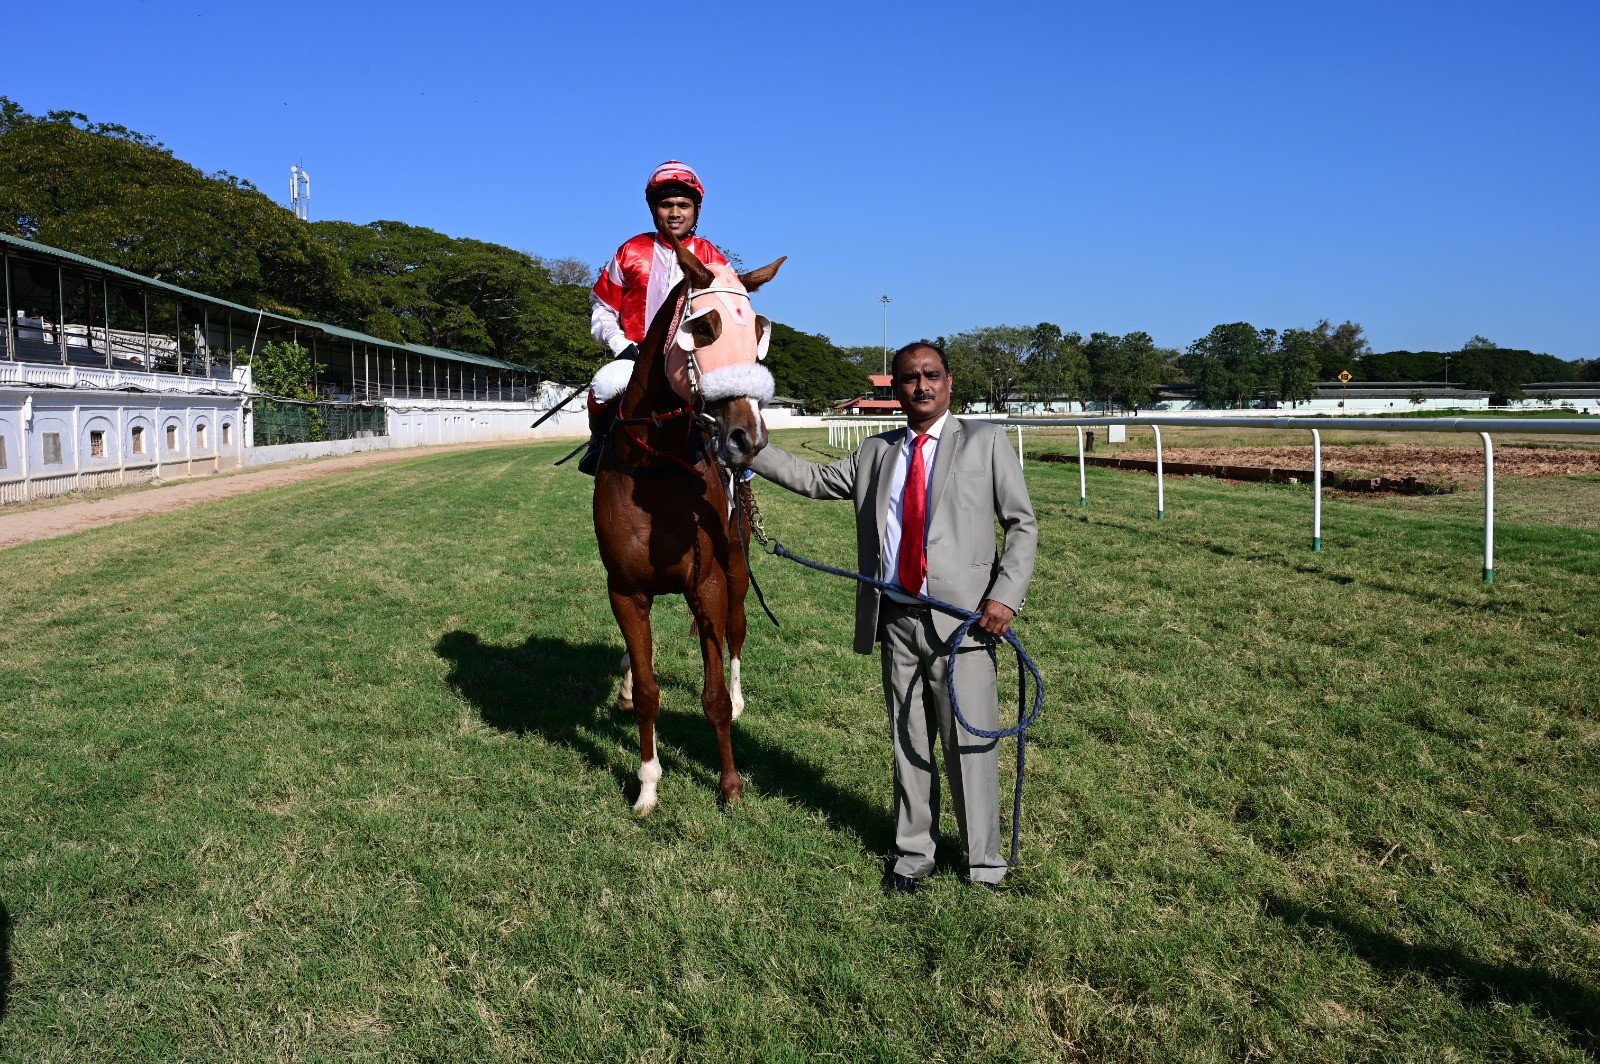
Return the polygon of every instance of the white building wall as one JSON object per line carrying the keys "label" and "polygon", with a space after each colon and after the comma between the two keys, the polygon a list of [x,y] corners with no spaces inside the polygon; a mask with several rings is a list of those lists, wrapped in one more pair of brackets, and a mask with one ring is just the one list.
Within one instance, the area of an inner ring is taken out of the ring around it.
{"label": "white building wall", "polygon": [[233,469],[242,465],[246,447],[240,398],[173,393],[159,394],[72,389],[11,388],[0,384],[0,503],[24,502],[78,491],[92,491]]}

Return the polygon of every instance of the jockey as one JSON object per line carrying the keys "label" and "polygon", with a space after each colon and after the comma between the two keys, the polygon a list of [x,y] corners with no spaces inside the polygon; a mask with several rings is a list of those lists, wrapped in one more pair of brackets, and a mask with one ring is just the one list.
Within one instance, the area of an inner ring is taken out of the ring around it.
{"label": "jockey", "polygon": [[678,160],[670,160],[657,166],[647,181],[645,195],[657,231],[642,233],[626,241],[606,264],[591,293],[591,334],[616,357],[598,370],[592,382],[589,405],[591,432],[590,447],[579,463],[580,470],[591,475],[596,472],[602,448],[600,442],[616,412],[616,404],[631,377],[638,349],[654,316],[683,274],[672,247],[659,233],[668,229],[705,265],[725,264],[727,260],[709,241],[695,235],[704,189],[694,169]]}

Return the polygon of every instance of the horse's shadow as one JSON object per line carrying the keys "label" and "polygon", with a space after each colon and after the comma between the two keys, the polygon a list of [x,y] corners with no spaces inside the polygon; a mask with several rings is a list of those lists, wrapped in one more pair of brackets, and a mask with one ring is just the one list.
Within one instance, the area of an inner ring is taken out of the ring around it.
{"label": "horse's shadow", "polygon": [[[477,709],[486,725],[512,734],[535,734],[579,752],[592,766],[609,771],[626,801],[637,797],[637,724],[632,716],[618,712],[613,705],[621,652],[616,646],[533,636],[515,647],[485,643],[474,633],[456,630],[442,635],[435,650],[452,668],[447,681]],[[853,832],[871,853],[886,858],[893,844],[888,810],[826,780],[825,769],[734,724],[734,755],[741,772],[753,780],[762,794],[796,802],[822,814],[832,828]],[[687,769],[714,791],[721,769],[714,734],[700,712],[699,690],[682,692],[663,684],[663,705],[657,731],[658,749],[667,769]],[[619,757],[618,748],[632,751],[632,759]],[[668,708],[678,702],[693,710]]]}

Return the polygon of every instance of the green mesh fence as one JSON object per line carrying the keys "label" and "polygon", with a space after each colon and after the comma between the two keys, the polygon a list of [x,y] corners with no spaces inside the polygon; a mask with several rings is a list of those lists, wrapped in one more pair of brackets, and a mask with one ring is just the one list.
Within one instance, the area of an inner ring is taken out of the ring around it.
{"label": "green mesh fence", "polygon": [[386,408],[381,404],[321,402],[289,402],[258,398],[253,401],[254,429],[254,445],[259,446],[383,436],[387,435]]}

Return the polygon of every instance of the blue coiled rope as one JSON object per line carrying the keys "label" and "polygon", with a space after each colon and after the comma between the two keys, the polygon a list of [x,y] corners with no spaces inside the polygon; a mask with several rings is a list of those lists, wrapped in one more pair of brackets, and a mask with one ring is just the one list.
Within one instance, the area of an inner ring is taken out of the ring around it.
{"label": "blue coiled rope", "polygon": [[[1021,810],[1026,758],[1026,731],[1036,720],[1043,706],[1043,681],[1039,671],[1012,628],[1002,637],[1016,652],[1018,663],[1018,722],[1014,727],[1001,730],[988,730],[975,727],[963,715],[957,699],[954,680],[957,654],[970,631],[980,618],[980,614],[921,594],[912,596],[922,604],[963,620],[953,636],[947,667],[946,682],[952,709],[957,720],[966,731],[977,737],[998,740],[1015,736],[1017,740],[1017,765],[1012,821],[1010,867],[1019,864]],[[904,589],[864,575],[814,561],[795,554],[774,539],[772,554],[814,570],[849,579],[878,589],[904,595]],[[1026,677],[1030,674],[1034,679],[1033,709],[1028,713]]]}

